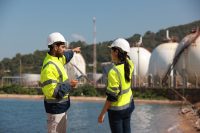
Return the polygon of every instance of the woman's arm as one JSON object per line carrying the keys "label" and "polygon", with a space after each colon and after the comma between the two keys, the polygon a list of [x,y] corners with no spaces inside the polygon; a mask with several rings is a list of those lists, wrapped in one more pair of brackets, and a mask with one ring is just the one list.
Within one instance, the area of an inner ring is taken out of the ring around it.
{"label": "woman's arm", "polygon": [[98,122],[101,123],[103,123],[105,115],[105,114],[109,108],[111,104],[111,102],[107,100],[106,101],[102,110],[98,118]]}

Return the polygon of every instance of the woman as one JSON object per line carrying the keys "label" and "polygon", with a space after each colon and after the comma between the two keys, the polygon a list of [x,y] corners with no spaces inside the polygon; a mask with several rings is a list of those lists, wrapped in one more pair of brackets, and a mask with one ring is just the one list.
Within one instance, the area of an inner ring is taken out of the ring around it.
{"label": "woman", "polygon": [[108,74],[108,82],[106,91],[107,99],[101,112],[98,118],[98,122],[101,123],[103,122],[105,115],[105,114],[108,110],[108,114],[109,122],[112,133],[131,133],[130,123],[131,115],[135,107],[134,104],[131,87],[132,73],[133,73],[134,65],[127,55],[130,51],[130,46],[128,42],[125,39],[119,38],[112,43],[110,47],[111,49],[111,55],[112,61],[114,65]]}

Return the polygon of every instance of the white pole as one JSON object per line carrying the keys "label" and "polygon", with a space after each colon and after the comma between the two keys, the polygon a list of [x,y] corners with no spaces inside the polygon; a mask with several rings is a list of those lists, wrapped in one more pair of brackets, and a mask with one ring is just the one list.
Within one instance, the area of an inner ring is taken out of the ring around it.
{"label": "white pole", "polygon": [[22,67],[21,58],[19,64],[20,62],[20,66],[19,70],[20,68],[19,72],[20,70],[19,76],[20,74],[20,86],[22,83],[21,77],[22,69],[21,65]]}
{"label": "white pole", "polygon": [[139,52],[139,44],[138,47],[138,85],[140,88],[140,68],[139,70],[140,66],[139,68],[140,63],[139,59],[140,61]]}
{"label": "white pole", "polygon": [[142,37],[141,35],[139,42],[137,43],[138,49],[137,53],[138,51],[138,67],[137,65],[138,69],[138,85],[140,88],[140,58],[139,49],[142,43]]}
{"label": "white pole", "polygon": [[97,68],[96,63],[96,19],[94,16],[93,18],[94,31],[93,34],[94,39],[93,52],[93,78],[95,86],[96,84],[96,78],[95,80],[96,72],[96,66]]}

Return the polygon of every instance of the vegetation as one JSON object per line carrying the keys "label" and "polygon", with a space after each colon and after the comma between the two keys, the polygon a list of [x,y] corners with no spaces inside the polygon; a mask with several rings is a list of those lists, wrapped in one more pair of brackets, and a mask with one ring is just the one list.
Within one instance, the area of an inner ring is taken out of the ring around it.
{"label": "vegetation", "polygon": [[[165,88],[163,89],[155,89],[147,88],[149,89],[141,88],[139,89],[134,89],[133,91],[133,95],[134,99],[150,99],[159,100],[168,99],[173,100],[178,98],[172,94],[174,93],[170,90]],[[70,95],[73,96],[97,96],[106,97],[105,90],[107,89],[103,88],[99,88],[97,89],[93,86],[89,84],[85,84],[80,86],[75,89],[71,90]],[[25,88],[20,86],[14,85],[10,85],[12,86],[5,86],[2,88],[0,88],[0,94],[19,94],[36,95],[43,95],[41,88]]]}
{"label": "vegetation", "polygon": [[11,86],[6,86],[2,88],[0,88],[0,94],[22,94],[37,95],[41,95],[42,93],[41,89],[35,88],[26,88],[19,86],[13,85]]}
{"label": "vegetation", "polygon": [[[36,50],[33,54],[22,55],[19,53],[13,58],[12,59],[8,58],[4,58],[0,63],[0,77],[7,75],[13,76],[14,75],[19,75],[19,71],[20,61],[21,59],[22,73],[40,73],[40,71],[44,57],[45,57],[47,50],[42,51]],[[170,34],[170,36],[175,36],[180,40],[191,31],[192,28],[197,28],[195,27],[200,26],[200,20],[189,24],[171,27],[164,29],[162,29],[155,33],[151,31],[148,31],[144,34],[143,39],[143,47],[151,51],[157,46],[162,43],[166,36],[166,30],[169,30]],[[101,69],[100,63],[110,61],[110,52],[108,47],[107,46],[111,44],[112,41],[105,41],[107,42],[102,42],[97,44],[97,71],[99,72],[103,71]],[[87,64],[91,64],[93,61],[92,53],[93,45],[86,44],[85,42],[78,41],[76,42],[71,42],[70,46],[71,48],[79,46],[81,47],[82,53],[83,56],[86,61],[87,67],[87,72],[92,72],[92,67],[88,67],[90,66]],[[134,35],[126,39],[130,42],[130,43],[133,47],[139,39],[140,35],[141,34],[134,34]]]}
{"label": "vegetation", "polygon": [[70,94],[70,95],[75,96],[99,96],[98,92],[97,91],[94,87],[94,86],[87,84],[80,86],[77,88],[72,90]]}
{"label": "vegetation", "polygon": [[[2,88],[0,88],[0,94],[22,94],[37,95],[41,95],[43,94],[41,88],[25,88],[20,86],[12,85],[10,86],[6,86]],[[72,90],[70,94],[70,95],[75,96],[99,96],[99,94],[96,89],[92,86],[88,84],[84,84],[86,85],[79,86],[78,88]]]}
{"label": "vegetation", "polygon": [[133,97],[136,99],[148,99],[161,100],[168,99],[167,93],[164,93],[161,95],[154,91],[146,89],[147,90],[143,91],[137,90],[133,91]]}

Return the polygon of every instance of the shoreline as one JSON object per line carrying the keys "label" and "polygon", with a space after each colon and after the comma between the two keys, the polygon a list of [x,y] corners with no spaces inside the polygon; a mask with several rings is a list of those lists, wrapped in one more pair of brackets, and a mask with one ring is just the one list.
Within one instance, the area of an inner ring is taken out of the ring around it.
{"label": "shoreline", "polygon": [[[43,100],[44,96],[42,95],[30,95],[14,94],[0,94],[0,99],[13,99],[30,100]],[[135,103],[142,104],[180,104],[183,102],[181,101],[177,101],[165,100],[161,100],[145,99],[134,99]],[[71,101],[75,101],[88,102],[103,102],[107,99],[104,97],[92,97],[76,96],[70,96]]]}
{"label": "shoreline", "polygon": [[[196,131],[194,127],[193,128],[191,121],[190,123],[190,119],[183,115],[177,114],[177,116],[179,120],[177,127],[174,127],[177,129],[183,132],[184,133],[188,133],[188,132],[192,133],[196,133],[199,131]],[[32,100],[43,100],[43,95],[30,95],[12,94],[0,94],[0,99],[9,99]],[[134,99],[135,103],[140,104],[175,104],[179,105],[183,102],[181,101],[160,100],[154,100],[138,99]],[[71,101],[76,102],[103,102],[107,99],[104,97],[85,97],[81,96],[73,97],[75,96],[70,96]]]}

